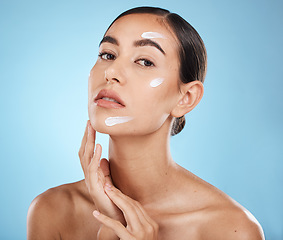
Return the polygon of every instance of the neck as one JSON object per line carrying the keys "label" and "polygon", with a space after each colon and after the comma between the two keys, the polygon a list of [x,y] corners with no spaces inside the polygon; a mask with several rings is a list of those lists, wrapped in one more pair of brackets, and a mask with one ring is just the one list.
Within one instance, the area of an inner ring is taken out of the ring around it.
{"label": "neck", "polygon": [[160,197],[160,193],[165,191],[170,181],[169,177],[174,168],[175,164],[170,153],[170,139],[169,132],[160,130],[152,134],[141,136],[120,137],[110,136],[109,143],[109,160],[112,180],[115,186],[120,189],[123,193],[140,202],[141,203],[146,204],[148,199],[158,198]]}

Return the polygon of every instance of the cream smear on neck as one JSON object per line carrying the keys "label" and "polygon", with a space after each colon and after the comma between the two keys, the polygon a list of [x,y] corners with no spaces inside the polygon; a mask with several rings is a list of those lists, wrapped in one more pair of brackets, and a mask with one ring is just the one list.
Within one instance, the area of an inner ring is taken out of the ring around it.
{"label": "cream smear on neck", "polygon": [[144,38],[148,39],[157,38],[162,38],[166,39],[166,37],[161,34],[157,32],[145,32],[143,33],[142,33],[141,37]]}
{"label": "cream smear on neck", "polygon": [[120,116],[116,117],[109,117],[105,120],[105,124],[108,126],[115,126],[113,125],[124,123],[129,121],[133,119],[133,117],[127,116],[118,117]]}
{"label": "cream smear on neck", "polygon": [[155,78],[157,79],[153,79],[150,83],[150,86],[154,88],[158,86],[163,83],[164,79],[162,78]]}

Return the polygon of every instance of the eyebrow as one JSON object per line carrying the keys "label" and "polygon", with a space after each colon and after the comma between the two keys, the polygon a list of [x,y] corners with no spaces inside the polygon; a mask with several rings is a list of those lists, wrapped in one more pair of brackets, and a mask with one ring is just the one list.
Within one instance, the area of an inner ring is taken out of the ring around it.
{"label": "eyebrow", "polygon": [[137,47],[148,46],[152,46],[156,48],[160,51],[165,55],[166,55],[164,51],[159,44],[154,41],[153,41],[150,39],[145,39],[141,40],[138,40],[134,42],[134,46]]}
{"label": "eyebrow", "polygon": [[[145,39],[141,40],[138,40],[134,42],[134,47],[152,46],[156,48],[164,55],[166,55],[166,53],[165,52],[157,42],[153,41],[150,39]],[[104,36],[99,45],[100,46],[101,44],[106,42],[119,46],[119,44],[118,40],[110,36]]]}
{"label": "eyebrow", "polygon": [[119,46],[119,44],[118,40],[110,36],[107,36],[103,37],[103,38],[99,44],[99,47],[102,43],[106,42],[111,43],[115,45]]}

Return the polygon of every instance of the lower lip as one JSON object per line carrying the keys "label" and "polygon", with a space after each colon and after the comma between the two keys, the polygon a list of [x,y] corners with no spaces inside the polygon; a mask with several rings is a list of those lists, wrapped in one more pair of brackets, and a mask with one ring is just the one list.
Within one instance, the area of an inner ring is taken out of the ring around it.
{"label": "lower lip", "polygon": [[118,103],[110,101],[103,99],[98,99],[100,100],[96,100],[95,102],[97,105],[98,106],[106,108],[116,108],[114,109],[124,108],[124,106]]}

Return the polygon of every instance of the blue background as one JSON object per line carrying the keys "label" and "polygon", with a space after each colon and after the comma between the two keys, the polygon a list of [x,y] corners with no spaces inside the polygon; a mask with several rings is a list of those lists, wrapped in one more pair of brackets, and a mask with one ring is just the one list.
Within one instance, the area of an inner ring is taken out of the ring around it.
{"label": "blue background", "polygon": [[[172,138],[172,155],[177,162],[205,180],[220,188],[253,213],[262,225],[268,240],[283,240],[283,154],[282,147],[283,125],[283,93],[282,71],[283,55],[283,5],[282,1],[243,0],[235,1],[186,0],[164,1],[66,1],[26,1],[0,0],[0,61],[1,151],[0,239],[26,239],[26,214],[32,199],[48,188],[82,179],[83,175],[78,156],[78,152],[88,116],[87,107],[87,84],[89,71],[97,59],[99,41],[110,23],[120,12],[132,7],[146,5],[163,7],[179,14],[192,24],[201,35],[206,45],[208,54],[208,71],[205,83],[205,94],[199,105],[187,117],[187,124],[185,130],[177,136]],[[97,140],[104,146],[103,155],[107,157],[107,136],[99,135]]]}

